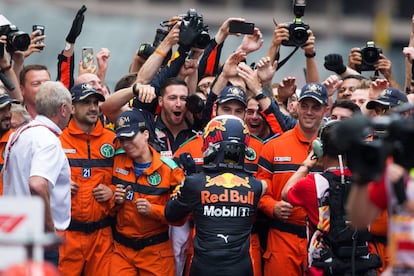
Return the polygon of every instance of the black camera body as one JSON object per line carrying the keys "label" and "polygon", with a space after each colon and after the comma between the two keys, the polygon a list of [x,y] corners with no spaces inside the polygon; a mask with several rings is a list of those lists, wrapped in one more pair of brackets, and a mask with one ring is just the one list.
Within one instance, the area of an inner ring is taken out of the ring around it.
{"label": "black camera body", "polygon": [[368,41],[365,47],[361,49],[361,53],[362,63],[356,67],[359,72],[364,71],[375,71],[375,67],[374,66],[378,61],[380,58],[380,54],[382,53],[382,49],[377,47],[373,41]]}
{"label": "black camera body", "polygon": [[168,31],[158,28],[155,35],[154,40],[152,44],[146,43],[142,43],[139,48],[138,51],[137,55],[145,59],[149,59],[148,58],[155,50],[168,34]]}
{"label": "black camera body", "polygon": [[[336,139],[341,142],[341,147],[346,153],[346,157],[348,161],[348,165],[354,175],[358,175],[361,178],[367,181],[376,180],[380,179],[385,168],[386,160],[389,156],[393,157],[394,162],[409,170],[414,167],[414,156],[412,153],[414,150],[414,117],[404,117],[396,112],[390,115],[377,117],[370,119],[361,115],[357,115],[347,120],[341,121],[336,129]],[[366,141],[366,137],[374,132],[379,131],[383,134],[372,141]]]}
{"label": "black camera body", "polygon": [[296,17],[293,23],[290,23],[287,28],[289,31],[289,40],[282,41],[282,45],[286,46],[295,47],[302,47],[308,40],[309,36],[307,32],[310,28],[309,25],[303,22],[302,19],[306,5],[305,0],[293,0],[293,10]]}
{"label": "black camera body", "polygon": [[208,32],[208,26],[204,24],[203,20],[203,16],[197,13],[196,9],[189,9],[185,15],[180,15],[182,21],[180,28],[180,32],[182,32],[184,28],[189,28],[197,34],[194,37],[190,36],[180,36],[179,43],[180,45],[202,49],[203,49],[209,44],[210,40],[210,36]]}
{"label": "black camera body", "polygon": [[6,50],[9,52],[19,51],[23,51],[27,50],[30,44],[30,37],[27,33],[20,31],[19,31],[17,27],[13,25],[2,25],[4,26],[0,26],[0,35],[6,35],[7,39]]}
{"label": "black camera body", "polygon": [[24,51],[28,49],[31,40],[29,35],[27,33],[20,31],[19,30],[15,25],[11,24],[9,20],[5,17],[2,15],[0,15],[0,35],[4,35],[7,37],[6,50],[6,51],[10,52],[19,51]]}

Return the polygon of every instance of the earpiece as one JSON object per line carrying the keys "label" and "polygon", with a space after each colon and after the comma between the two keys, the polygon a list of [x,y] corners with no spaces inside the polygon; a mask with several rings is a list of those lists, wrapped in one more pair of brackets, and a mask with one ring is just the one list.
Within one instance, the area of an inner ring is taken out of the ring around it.
{"label": "earpiece", "polygon": [[317,159],[323,156],[323,144],[320,138],[316,138],[312,143],[312,148]]}
{"label": "earpiece", "polygon": [[337,120],[331,120],[327,122],[320,127],[318,133],[318,138],[315,139],[312,143],[312,148],[316,157],[319,158],[323,156],[324,155],[323,144],[322,140],[324,131],[331,126],[334,125],[340,121]]}

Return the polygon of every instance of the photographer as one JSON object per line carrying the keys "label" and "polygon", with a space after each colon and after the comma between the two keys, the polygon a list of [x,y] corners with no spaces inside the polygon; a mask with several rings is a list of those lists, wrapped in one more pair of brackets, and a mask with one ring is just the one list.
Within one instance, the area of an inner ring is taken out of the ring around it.
{"label": "photographer", "polygon": [[0,59],[0,73],[1,77],[0,79],[11,98],[13,98],[19,101],[23,99],[18,79],[12,67],[10,58],[6,51],[6,36],[3,34],[0,38],[0,47],[2,47],[3,55]]}
{"label": "photographer", "polygon": [[[381,73],[389,82],[391,86],[400,89],[399,85],[392,74],[392,62],[382,53],[382,49],[378,48],[372,42],[372,46],[369,41],[366,47],[362,48],[355,47],[351,49],[351,51],[348,57],[349,63],[349,67],[356,71],[361,72],[361,66],[372,66],[372,69],[364,69],[364,71],[373,71]],[[364,55],[364,51],[368,52]],[[373,57],[373,56],[377,55],[377,58]]]}

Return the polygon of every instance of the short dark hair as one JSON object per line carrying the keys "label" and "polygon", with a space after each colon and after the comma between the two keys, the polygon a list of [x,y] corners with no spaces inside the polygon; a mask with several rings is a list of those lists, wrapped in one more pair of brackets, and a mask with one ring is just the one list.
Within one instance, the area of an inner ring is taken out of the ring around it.
{"label": "short dark hair", "polygon": [[160,88],[160,94],[162,97],[165,93],[165,89],[169,86],[174,85],[184,85],[188,90],[188,86],[187,83],[183,80],[179,79],[175,77],[173,77],[165,80],[162,84]]}
{"label": "short dark hair", "polygon": [[137,75],[136,71],[135,73],[130,73],[123,76],[119,79],[115,85],[114,90],[115,91],[117,91],[121,89],[129,87],[133,84],[136,79]]}
{"label": "short dark hair", "polygon": [[50,77],[50,72],[49,72],[47,67],[45,65],[39,64],[30,64],[25,66],[24,66],[22,70],[19,75],[20,83],[20,85],[24,86],[25,82],[25,79],[28,72],[33,70],[38,71],[44,70],[48,72],[48,73]]}
{"label": "short dark hair", "polygon": [[357,114],[361,113],[361,110],[359,106],[350,100],[346,99],[342,99],[344,100],[337,100],[332,104],[331,109],[331,113],[334,108],[339,107],[351,110],[353,114]]}

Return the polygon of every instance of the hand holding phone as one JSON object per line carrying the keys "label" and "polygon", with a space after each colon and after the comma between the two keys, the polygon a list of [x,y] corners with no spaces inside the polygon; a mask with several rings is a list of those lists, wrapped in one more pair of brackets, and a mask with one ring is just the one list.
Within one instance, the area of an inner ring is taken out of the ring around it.
{"label": "hand holding phone", "polygon": [[[45,35],[45,26],[43,25],[34,25],[33,24],[32,29],[33,32],[39,30],[38,34],[36,34],[36,37]],[[36,44],[43,44],[44,42],[44,40],[42,39],[37,41],[36,40]],[[42,47],[37,47],[41,50],[44,48]]]}
{"label": "hand holding phone", "polygon": [[229,32],[232,33],[249,34],[253,34],[255,25],[254,23],[249,22],[237,21],[233,20],[229,22]]}
{"label": "hand holding phone", "polygon": [[83,47],[82,50],[82,65],[84,69],[86,69],[91,66],[94,62],[94,55],[93,48],[91,47]]}

